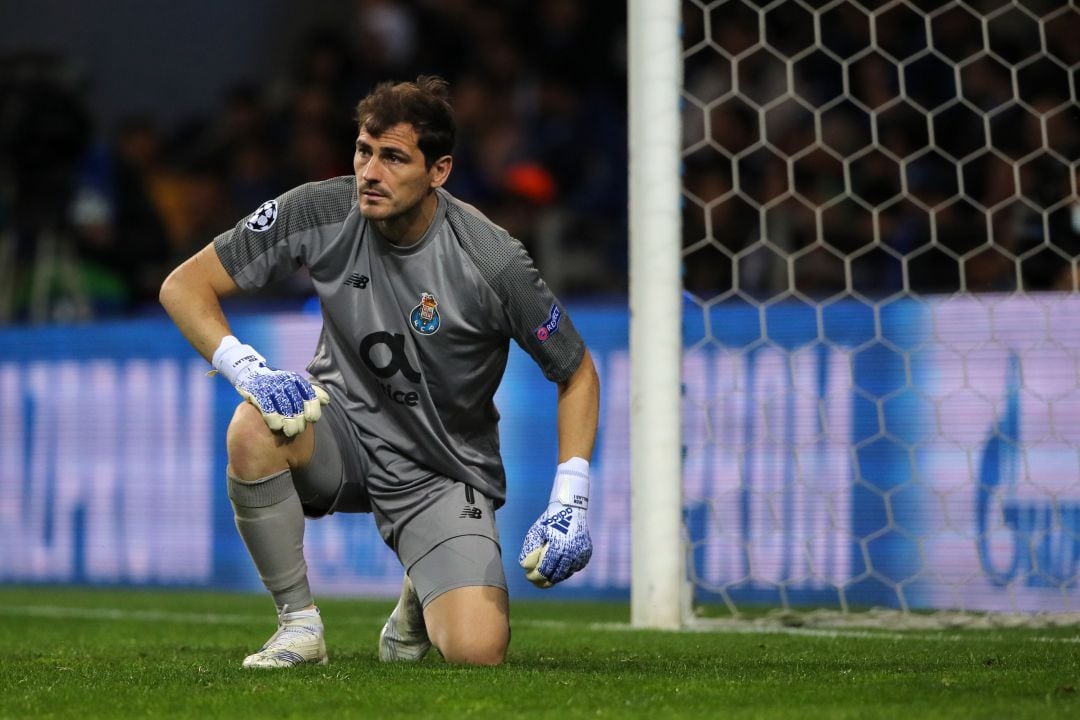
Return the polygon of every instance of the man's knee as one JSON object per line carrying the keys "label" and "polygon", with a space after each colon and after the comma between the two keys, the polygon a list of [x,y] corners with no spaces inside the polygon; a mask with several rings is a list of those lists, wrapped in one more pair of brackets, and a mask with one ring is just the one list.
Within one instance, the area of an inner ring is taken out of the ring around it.
{"label": "man's knee", "polygon": [[284,437],[277,436],[266,424],[257,408],[247,402],[238,404],[227,430],[227,448],[229,463],[229,472],[240,481],[252,481],[289,468],[289,444],[285,442]]}
{"label": "man's knee", "polygon": [[425,619],[431,641],[449,663],[477,665],[498,665],[504,661],[510,638],[507,596],[505,591],[500,588],[483,586],[459,588],[443,594],[430,603],[425,610]]}
{"label": "man's knee", "polygon": [[436,638],[432,638],[433,643],[439,650],[446,662],[454,664],[483,665],[498,665],[504,662],[509,642],[509,626],[489,627],[464,627],[450,630],[442,633]]}

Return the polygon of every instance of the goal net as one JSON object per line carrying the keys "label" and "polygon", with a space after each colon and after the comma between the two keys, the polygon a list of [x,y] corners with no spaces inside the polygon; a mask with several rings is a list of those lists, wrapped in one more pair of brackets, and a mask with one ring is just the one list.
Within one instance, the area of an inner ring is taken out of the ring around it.
{"label": "goal net", "polygon": [[1080,245],[1080,8],[1062,0],[681,0],[682,514],[683,562],[698,610],[727,616],[751,608],[862,610],[950,610],[1003,613],[1080,612],[1080,300],[1076,294]]}

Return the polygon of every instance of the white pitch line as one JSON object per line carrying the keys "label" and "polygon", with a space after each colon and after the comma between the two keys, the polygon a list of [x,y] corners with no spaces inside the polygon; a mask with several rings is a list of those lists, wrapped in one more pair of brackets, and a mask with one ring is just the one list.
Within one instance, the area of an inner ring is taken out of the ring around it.
{"label": "white pitch line", "polygon": [[[128,610],[116,608],[94,608],[36,605],[32,606],[0,606],[0,616],[74,619],[137,622],[164,622],[227,625],[258,625],[274,621],[270,613],[260,615],[180,612],[159,610]],[[859,639],[903,641],[948,642],[979,640],[991,642],[1016,641],[991,631],[980,630],[967,634],[875,631],[752,625],[726,625],[720,626],[690,628],[684,631],[705,634],[782,635],[834,639]],[[512,626],[562,631],[583,629],[606,632],[632,632],[649,631],[624,623],[598,622],[587,623],[552,620],[519,620],[512,621]],[[383,622],[385,615],[367,615],[350,613],[330,620],[331,624],[360,625],[377,625]],[[1035,636],[1023,639],[1027,642],[1080,644],[1080,636],[1068,637]]]}
{"label": "white pitch line", "polygon": [[259,621],[253,616],[211,613],[197,613],[145,610],[131,610],[53,606],[9,606],[0,608],[0,615],[23,617],[146,622],[163,622],[221,624],[247,624]]}
{"label": "white pitch line", "polygon": [[[721,626],[702,626],[685,628],[676,632],[684,632],[706,634],[785,635],[835,639],[839,638],[908,641],[914,640],[955,642],[974,639],[997,642],[1016,640],[984,630],[974,630],[970,635],[918,632],[914,631],[902,633],[889,631],[855,630],[779,626],[726,624]],[[535,620],[531,621],[516,621],[512,624],[546,629],[561,630],[576,628],[604,631],[634,631],[647,630],[620,623],[574,623],[550,620]],[[1023,639],[1028,642],[1059,643],[1080,643],[1080,636],[1068,637],[1037,636]]]}
{"label": "white pitch line", "polygon": [[[117,621],[191,623],[195,624],[238,625],[260,624],[274,621],[273,613],[258,615],[182,612],[155,610],[128,610],[113,608],[97,608],[54,606],[10,606],[0,608],[0,615],[31,617]],[[363,616],[352,614],[347,617],[339,619],[335,618],[334,622],[343,622],[347,624],[361,624],[381,622],[386,617],[373,615]]]}

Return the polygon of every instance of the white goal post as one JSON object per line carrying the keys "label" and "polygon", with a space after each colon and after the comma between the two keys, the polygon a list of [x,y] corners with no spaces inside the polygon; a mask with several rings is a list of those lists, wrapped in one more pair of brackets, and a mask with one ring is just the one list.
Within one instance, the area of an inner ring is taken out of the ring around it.
{"label": "white goal post", "polygon": [[1080,620],[1080,239],[1080,2],[1056,0],[628,0],[629,94],[632,624],[652,628],[685,627],[703,614],[741,616],[745,608],[834,611],[846,621],[897,622],[890,612],[911,620],[924,610],[956,623],[951,612]]}
{"label": "white goal post", "polygon": [[683,562],[680,381],[681,373],[681,302],[680,163],[681,135],[679,107],[681,80],[680,8],[678,0],[629,0],[629,74],[630,250],[631,466],[632,566],[631,611],[634,626],[674,628],[683,624],[682,609],[688,599],[687,576]]}

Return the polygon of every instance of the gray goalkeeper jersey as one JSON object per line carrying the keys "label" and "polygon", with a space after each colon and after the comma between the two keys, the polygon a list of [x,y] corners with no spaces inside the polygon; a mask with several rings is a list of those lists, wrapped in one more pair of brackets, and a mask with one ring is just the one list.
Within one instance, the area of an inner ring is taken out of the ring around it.
{"label": "gray goalkeeper jersey", "polygon": [[306,266],[322,304],[323,328],[309,371],[355,423],[421,467],[470,484],[501,505],[505,498],[505,476],[499,452],[498,414],[493,399],[505,369],[511,337],[534,358],[547,378],[558,383],[569,378],[583,359],[584,344],[563,308],[540,277],[523,246],[473,208],[439,189],[437,211],[428,232],[414,245],[400,248],[390,243],[358,211],[355,177],[346,176],[300,186],[269,202],[213,241],[223,265],[241,289],[259,289]]}

